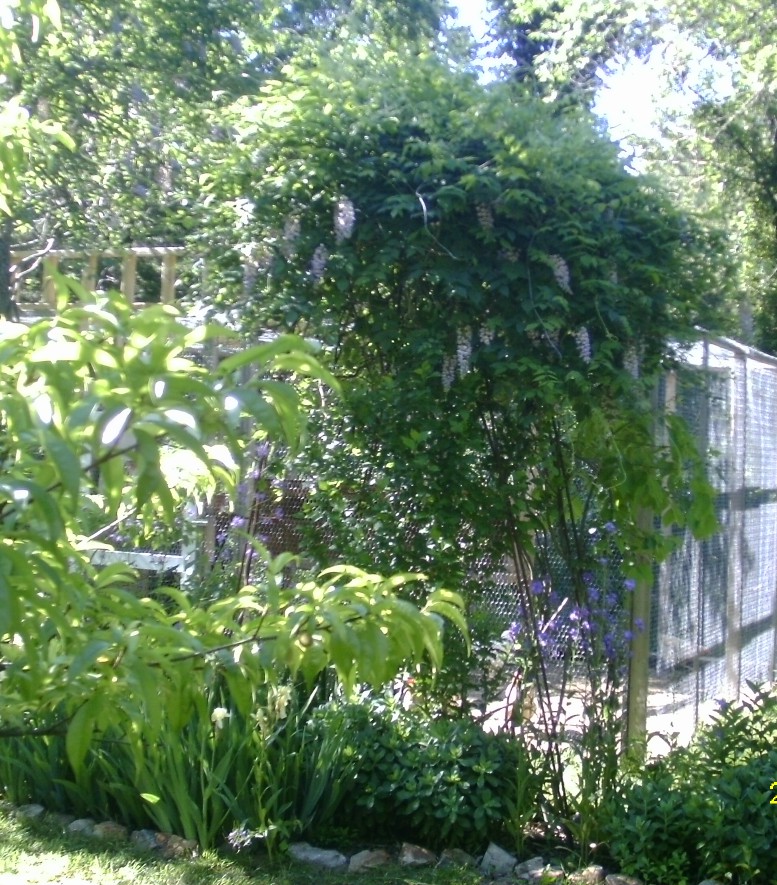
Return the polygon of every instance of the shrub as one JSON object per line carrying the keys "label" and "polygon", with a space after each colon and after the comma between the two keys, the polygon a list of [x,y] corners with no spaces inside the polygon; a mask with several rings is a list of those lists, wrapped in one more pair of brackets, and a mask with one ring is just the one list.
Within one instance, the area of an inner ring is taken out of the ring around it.
{"label": "shrub", "polygon": [[773,871],[766,868],[767,858],[777,855],[777,822],[770,807],[771,785],[777,778],[777,694],[751,686],[753,696],[735,704],[721,703],[710,725],[701,729],[689,748],[679,748],[638,774],[626,776],[605,812],[604,829],[612,856],[623,872],[642,878],[648,884],[673,882],[679,885],[704,878],[751,885],[773,882]]}
{"label": "shrub", "polygon": [[360,824],[361,832],[373,838],[377,831],[384,838],[412,838],[430,846],[452,845],[468,848],[481,848],[490,838],[505,837],[512,822],[530,819],[539,805],[540,782],[535,754],[512,735],[485,733],[478,725],[465,719],[434,719],[417,710],[404,710],[387,701],[372,699],[327,711],[330,729],[347,730],[351,740],[351,751],[357,758],[356,774],[349,787],[345,787],[341,809]]}

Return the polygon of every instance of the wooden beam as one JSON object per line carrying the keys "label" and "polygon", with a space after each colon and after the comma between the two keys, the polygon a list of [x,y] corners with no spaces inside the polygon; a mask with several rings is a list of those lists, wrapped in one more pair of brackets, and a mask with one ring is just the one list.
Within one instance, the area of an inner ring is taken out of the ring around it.
{"label": "wooden beam", "polygon": [[43,276],[42,299],[45,304],[53,309],[57,308],[57,288],[54,276],[58,272],[59,258],[50,254],[43,260]]}
{"label": "wooden beam", "polygon": [[175,304],[175,289],[177,258],[177,253],[166,253],[162,259],[161,288],[161,302],[164,304]]}
{"label": "wooden beam", "polygon": [[137,265],[138,255],[129,253],[124,256],[122,264],[122,270],[121,291],[128,302],[133,303],[135,299],[137,276]]}
{"label": "wooden beam", "polygon": [[96,290],[98,263],[98,254],[88,255],[88,259],[81,276],[81,283],[86,290],[92,292]]}

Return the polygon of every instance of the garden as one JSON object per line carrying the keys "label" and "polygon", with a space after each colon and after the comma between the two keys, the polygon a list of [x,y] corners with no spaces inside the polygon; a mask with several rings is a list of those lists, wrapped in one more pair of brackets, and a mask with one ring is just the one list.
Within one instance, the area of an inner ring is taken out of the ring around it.
{"label": "garden", "polygon": [[[656,411],[653,390],[700,327],[719,323],[712,232],[678,208],[650,176],[635,176],[584,107],[547,102],[510,79],[484,84],[470,67],[402,36],[329,43],[323,55],[275,47],[284,64],[257,89],[189,108],[163,162],[178,175],[175,194],[164,185],[153,240],[184,242],[174,303],[133,304],[103,265],[88,285],[82,269],[45,265],[57,308],[32,319],[18,310],[0,323],[0,833],[0,871],[21,875],[40,856],[53,859],[34,881],[201,882],[299,882],[333,876],[289,863],[301,842],[347,855],[414,845],[462,865],[360,872],[353,881],[475,882],[498,871],[478,861],[498,845],[514,861],[505,874],[534,881],[599,881],[618,874],[652,885],[771,883],[777,828],[769,812],[776,772],[777,694],[762,685],[720,708],[689,745],[648,760],[645,738],[630,725],[629,666],[649,648],[644,597],[683,527],[704,538],[718,530],[705,457],[683,419]],[[0,120],[3,209],[26,234],[36,226],[24,217],[45,174],[26,162],[38,150],[63,175],[79,148],[65,127],[17,107]],[[69,23],[54,4],[27,0],[0,44],[6,71],[29,50],[25,15],[51,32],[49,75],[69,56]],[[75,818],[186,841],[188,857],[165,866],[149,851],[61,833]],[[122,553],[196,550],[185,579],[172,571],[148,583]],[[89,196],[95,219],[62,221],[62,239],[93,236],[105,204]],[[497,574],[509,576],[509,613],[492,606]],[[14,273],[35,282],[43,252]],[[116,213],[134,217],[137,207],[116,197]],[[93,149],[116,149],[116,130]],[[19,812],[39,805],[42,823]]]}

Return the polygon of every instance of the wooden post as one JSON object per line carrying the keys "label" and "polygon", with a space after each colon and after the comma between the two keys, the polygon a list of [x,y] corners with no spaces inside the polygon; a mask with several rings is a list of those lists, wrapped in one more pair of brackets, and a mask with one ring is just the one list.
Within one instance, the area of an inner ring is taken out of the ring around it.
{"label": "wooden post", "polygon": [[57,288],[54,276],[58,269],[59,263],[59,258],[48,256],[43,261],[43,277],[42,300],[46,305],[55,310],[57,306]]}
{"label": "wooden post", "polygon": [[161,302],[164,304],[175,304],[175,285],[177,258],[176,253],[164,252],[162,263],[161,288]]}
{"label": "wooden post", "polygon": [[[650,577],[641,577],[636,583],[631,600],[630,627],[632,635],[631,656],[629,663],[626,703],[626,722],[625,749],[627,754],[637,760],[644,759],[647,749],[647,716],[650,670],[651,618],[651,602],[654,584],[652,573]],[[666,389],[663,410],[672,413],[676,408],[676,374],[668,373],[665,381]],[[654,530],[654,513],[645,507],[637,513],[637,525],[641,533],[648,534]],[[653,414],[657,416],[660,407],[658,391],[655,387],[651,395]],[[643,555],[641,565],[648,568],[652,565],[649,555]],[[658,432],[658,424],[653,435]]]}
{"label": "wooden post", "polygon": [[123,259],[122,270],[121,292],[130,304],[134,303],[135,298],[137,274],[137,255],[133,253],[126,253]]}
{"label": "wooden post", "polygon": [[91,292],[95,291],[97,282],[98,254],[90,254],[87,259],[87,262],[82,273],[81,280],[84,289]]}
{"label": "wooden post", "polygon": [[725,665],[727,698],[739,698],[741,689],[742,615],[743,585],[743,564],[747,550],[744,540],[746,469],[748,375],[747,356],[741,356],[741,365],[735,368],[731,384],[731,397],[729,419],[728,459],[731,467],[727,477],[727,489],[729,501],[729,517],[728,522],[729,538],[727,574]]}
{"label": "wooden post", "polygon": [[[631,631],[633,635],[629,665],[627,697],[626,750],[631,757],[637,759],[644,758],[647,747],[647,713],[649,689],[650,664],[651,600],[654,583],[652,579],[642,578],[637,581],[632,595],[631,616]],[[653,515],[651,511],[643,510],[639,513],[637,521],[641,531],[647,532],[653,529]]]}

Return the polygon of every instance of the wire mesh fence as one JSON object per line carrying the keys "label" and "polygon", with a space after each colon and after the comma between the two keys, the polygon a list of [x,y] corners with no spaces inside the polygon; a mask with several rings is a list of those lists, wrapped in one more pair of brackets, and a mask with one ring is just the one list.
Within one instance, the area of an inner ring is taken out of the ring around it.
{"label": "wire mesh fence", "polygon": [[721,529],[713,537],[699,542],[686,531],[679,534],[677,549],[658,571],[652,599],[651,666],[653,696],[662,698],[651,710],[658,718],[649,727],[673,728],[685,737],[710,710],[716,698],[735,699],[745,690],[748,681],[771,681],[774,673],[777,621],[777,359],[724,339],[705,339],[685,353],[683,370],[668,375],[659,392],[660,407],[686,418],[708,460],[708,477],[716,492],[716,510]]}

